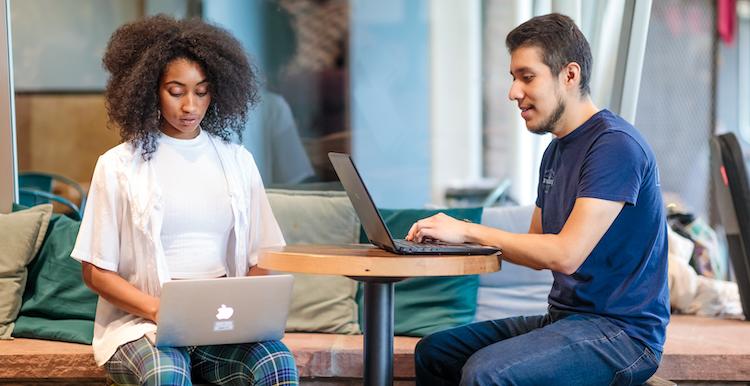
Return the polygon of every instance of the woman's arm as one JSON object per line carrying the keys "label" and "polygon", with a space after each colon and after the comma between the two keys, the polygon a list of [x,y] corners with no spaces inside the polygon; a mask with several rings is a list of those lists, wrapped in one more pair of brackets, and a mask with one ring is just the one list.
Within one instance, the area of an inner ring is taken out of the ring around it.
{"label": "woman's arm", "polygon": [[261,276],[268,275],[269,271],[265,269],[258,267],[258,265],[252,265],[248,270],[246,274],[246,276]]}
{"label": "woman's arm", "polygon": [[152,321],[156,323],[158,320],[159,304],[160,306],[159,298],[149,295],[138,289],[116,273],[112,271],[102,269],[88,262],[82,262],[82,269],[83,279],[86,285],[93,291],[115,306],[127,312],[144,318]]}

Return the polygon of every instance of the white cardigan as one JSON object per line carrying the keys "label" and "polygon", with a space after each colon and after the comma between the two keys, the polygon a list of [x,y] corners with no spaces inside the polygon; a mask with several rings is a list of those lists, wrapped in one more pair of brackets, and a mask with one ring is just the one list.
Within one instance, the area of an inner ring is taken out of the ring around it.
{"label": "white cardigan", "polygon": [[[88,262],[100,268],[115,272],[139,289],[153,296],[159,296],[162,284],[170,280],[160,236],[163,217],[163,199],[153,166],[141,157],[141,150],[127,142],[114,147],[99,157],[94,171],[84,215],[75,246],[71,255],[76,260]],[[235,258],[227,258],[228,276],[243,276],[249,267],[257,263],[259,249],[286,244],[269,205],[257,167],[251,154],[241,146],[224,142],[216,136],[208,135],[215,148],[227,179],[234,224],[227,255]],[[155,331],[156,327],[154,323],[119,309],[100,297],[97,306],[93,344],[94,356],[99,367],[107,362],[120,345],[138,339],[148,332]]]}

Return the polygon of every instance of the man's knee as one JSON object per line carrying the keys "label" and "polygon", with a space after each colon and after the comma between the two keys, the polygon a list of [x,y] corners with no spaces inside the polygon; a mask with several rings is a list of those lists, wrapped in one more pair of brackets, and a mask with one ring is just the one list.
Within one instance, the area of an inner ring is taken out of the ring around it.
{"label": "man's knee", "polygon": [[427,367],[430,363],[440,362],[439,348],[442,347],[441,343],[443,339],[439,332],[427,336],[421,339],[417,344],[415,348],[415,354],[414,352],[416,366],[423,367]]}
{"label": "man's knee", "polygon": [[427,340],[431,337],[427,336],[419,340],[415,348],[414,356],[416,361],[423,359],[430,353],[430,349],[431,343]]}
{"label": "man's knee", "polygon": [[478,351],[468,359],[462,369],[460,386],[481,385],[498,385],[521,384],[548,384],[531,381],[527,374],[540,371],[539,366],[533,364],[529,361],[518,360],[516,354],[511,350],[500,350],[487,348]]}
{"label": "man's knee", "polygon": [[469,358],[462,369],[462,372],[460,384],[462,386],[467,386],[495,384],[503,384],[502,381],[505,378],[504,371],[498,369],[498,364],[479,355],[475,355]]}
{"label": "man's knee", "polygon": [[417,385],[456,384],[460,377],[461,367],[465,358],[458,354],[453,349],[454,342],[450,334],[439,332],[428,336],[419,341],[415,350],[415,369],[417,380]]}

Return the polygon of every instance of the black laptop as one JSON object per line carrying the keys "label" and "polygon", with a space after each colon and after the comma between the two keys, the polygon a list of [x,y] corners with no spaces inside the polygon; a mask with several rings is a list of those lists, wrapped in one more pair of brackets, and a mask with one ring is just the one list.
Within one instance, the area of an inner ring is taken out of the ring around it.
{"label": "black laptop", "polygon": [[498,249],[475,244],[453,244],[436,241],[419,243],[401,239],[393,239],[374,203],[350,156],[346,154],[332,152],[328,154],[334,168],[356,212],[371,243],[382,249],[399,254],[452,255],[485,255],[499,253]]}

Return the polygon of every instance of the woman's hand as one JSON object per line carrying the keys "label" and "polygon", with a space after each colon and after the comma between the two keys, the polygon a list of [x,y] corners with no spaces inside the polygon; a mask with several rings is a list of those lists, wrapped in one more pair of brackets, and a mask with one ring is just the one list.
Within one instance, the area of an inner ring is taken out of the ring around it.
{"label": "woman's hand", "polygon": [[156,324],[158,324],[159,313],[160,307],[160,298],[154,297],[151,298],[153,299],[149,302],[150,304],[148,316],[147,318]]}
{"label": "woman's hand", "polygon": [[468,233],[472,224],[465,221],[458,220],[443,213],[437,213],[439,214],[420,220],[413,224],[406,237],[407,240],[421,242],[425,239],[435,239],[450,243],[462,243],[467,242]]}

